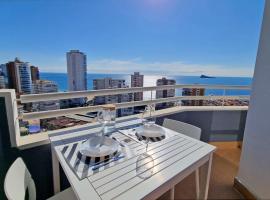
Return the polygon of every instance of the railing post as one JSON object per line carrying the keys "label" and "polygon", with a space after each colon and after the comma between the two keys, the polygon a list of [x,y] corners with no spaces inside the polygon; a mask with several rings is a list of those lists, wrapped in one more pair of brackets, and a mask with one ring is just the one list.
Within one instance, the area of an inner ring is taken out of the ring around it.
{"label": "railing post", "polygon": [[150,108],[153,104],[153,90],[151,90],[151,101]]}
{"label": "railing post", "polygon": [[225,102],[226,89],[223,89],[223,93],[222,106],[224,106]]}

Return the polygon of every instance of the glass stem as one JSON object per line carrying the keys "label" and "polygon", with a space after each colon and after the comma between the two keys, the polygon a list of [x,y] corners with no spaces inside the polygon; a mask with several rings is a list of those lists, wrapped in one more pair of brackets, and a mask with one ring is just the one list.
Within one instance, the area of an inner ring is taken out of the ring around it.
{"label": "glass stem", "polygon": [[147,138],[147,139],[146,143],[147,141],[146,146],[146,154],[148,150],[149,141],[149,138]]}

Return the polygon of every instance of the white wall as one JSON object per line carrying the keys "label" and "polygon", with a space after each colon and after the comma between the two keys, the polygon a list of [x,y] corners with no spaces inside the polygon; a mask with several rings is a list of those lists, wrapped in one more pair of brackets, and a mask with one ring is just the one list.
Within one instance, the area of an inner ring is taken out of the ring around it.
{"label": "white wall", "polygon": [[1,89],[0,92],[0,97],[6,98],[5,99],[5,104],[6,108],[9,131],[10,137],[11,146],[14,147],[18,146],[18,143],[20,135],[19,125],[18,116],[18,112],[16,98],[15,90],[13,89]]}
{"label": "white wall", "polygon": [[257,56],[253,81],[251,99],[245,128],[243,146],[238,176],[238,180],[252,192],[258,199],[270,199],[270,1],[266,0],[265,8],[260,39]]}

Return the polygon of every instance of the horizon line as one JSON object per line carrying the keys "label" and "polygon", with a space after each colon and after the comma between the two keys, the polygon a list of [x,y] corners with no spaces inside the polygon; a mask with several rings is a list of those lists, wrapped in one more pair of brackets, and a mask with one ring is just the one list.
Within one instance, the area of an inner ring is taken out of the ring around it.
{"label": "horizon line", "polygon": [[[163,74],[164,75],[156,73],[151,75],[152,74],[147,73],[139,72],[140,74],[148,76],[178,76],[193,77],[197,77],[202,75],[206,75],[208,76],[207,74],[193,75],[175,75],[165,74],[167,75]],[[115,75],[131,75],[134,73],[108,73],[94,72],[90,72],[92,73],[87,73],[87,75],[94,74],[101,74],[106,75],[106,74],[110,75],[108,74]],[[212,75],[208,75],[210,76],[215,78],[215,77],[219,78],[224,77],[231,78],[229,77],[234,78],[253,78],[253,76],[224,76],[216,75],[218,76]],[[60,74],[69,74],[66,72],[43,72],[45,71],[39,73],[43,73]],[[137,72],[139,71],[135,71],[133,72]]]}

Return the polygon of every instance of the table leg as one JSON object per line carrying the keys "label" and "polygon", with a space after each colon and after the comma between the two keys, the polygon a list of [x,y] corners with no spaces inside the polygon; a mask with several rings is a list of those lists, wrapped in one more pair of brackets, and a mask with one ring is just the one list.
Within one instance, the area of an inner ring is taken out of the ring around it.
{"label": "table leg", "polygon": [[199,171],[199,167],[197,170],[196,168],[195,175],[196,191],[196,199],[198,200],[200,197],[200,181],[199,174],[200,176]]}
{"label": "table leg", "polygon": [[52,161],[53,178],[53,184],[54,194],[58,193],[59,191],[60,193],[60,171],[59,171],[60,169],[59,162],[56,155],[55,151],[53,147],[51,147]]}
{"label": "table leg", "polygon": [[174,187],[170,189],[170,200],[174,200],[174,193],[175,187]]}
{"label": "table leg", "polygon": [[[206,200],[208,197],[208,193],[210,180],[211,174],[212,158],[213,154],[210,154],[208,162],[201,166],[200,171],[199,185],[199,199],[201,199]],[[195,172],[198,173],[199,173],[199,172]]]}

